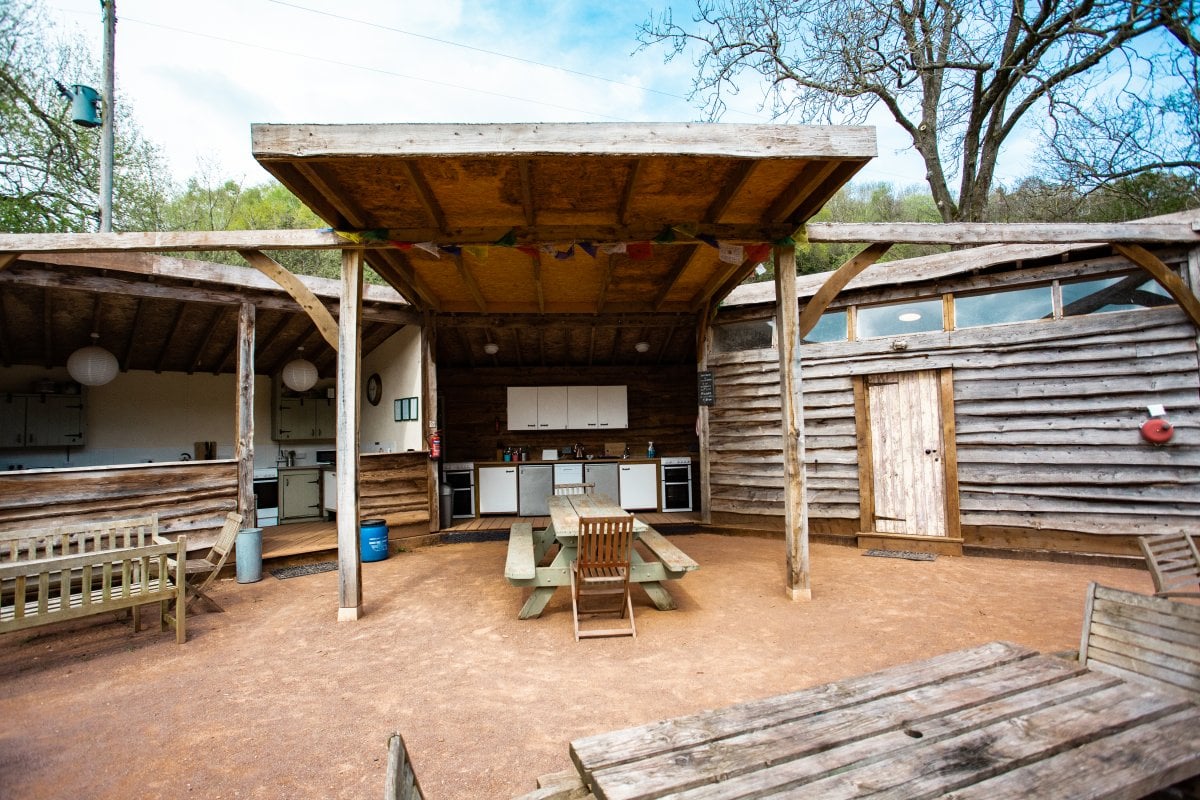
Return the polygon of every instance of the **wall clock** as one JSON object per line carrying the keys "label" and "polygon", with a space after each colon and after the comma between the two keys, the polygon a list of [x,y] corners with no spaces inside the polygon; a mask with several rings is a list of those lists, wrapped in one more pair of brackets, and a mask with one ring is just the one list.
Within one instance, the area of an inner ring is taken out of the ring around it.
{"label": "wall clock", "polygon": [[378,405],[382,396],[382,384],[379,374],[374,373],[369,376],[366,386],[366,397],[369,403],[373,406]]}

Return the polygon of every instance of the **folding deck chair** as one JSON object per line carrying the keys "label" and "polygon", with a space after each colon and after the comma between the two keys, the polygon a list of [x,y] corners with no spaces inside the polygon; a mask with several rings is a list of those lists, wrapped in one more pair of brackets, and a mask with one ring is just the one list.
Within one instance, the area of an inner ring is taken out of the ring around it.
{"label": "folding deck chair", "polygon": [[[634,518],[632,514],[616,516],[580,516],[576,559],[571,563],[572,605],[576,640],[583,638],[626,635],[636,636],[629,582],[633,542]],[[581,627],[580,617],[616,613],[624,620],[627,614],[628,625],[601,629],[586,629]]]}
{"label": "folding deck chair", "polygon": [[1138,542],[1145,556],[1153,579],[1156,595],[1162,597],[1200,597],[1200,553],[1194,540],[1184,533],[1140,536]]}
{"label": "folding deck chair", "polygon": [[187,582],[186,592],[187,596],[186,605],[189,611],[193,602],[200,600],[215,612],[224,612],[223,608],[207,594],[207,590],[217,578],[227,559],[229,553],[232,549],[243,519],[242,515],[234,512],[229,512],[215,543],[206,555],[199,559],[187,559],[185,567]]}

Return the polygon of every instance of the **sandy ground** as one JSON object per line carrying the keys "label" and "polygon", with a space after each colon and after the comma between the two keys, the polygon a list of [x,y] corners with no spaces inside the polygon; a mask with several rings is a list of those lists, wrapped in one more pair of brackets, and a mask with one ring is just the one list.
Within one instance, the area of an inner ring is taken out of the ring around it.
{"label": "sandy ground", "polygon": [[433,800],[512,797],[535,789],[536,776],[571,768],[567,744],[574,738],[796,689],[1001,638],[1050,652],[1077,648],[1088,581],[1142,592],[1153,590],[1148,572],[1132,569],[967,557],[923,562],[866,557],[854,549],[817,544],[812,549],[813,600],[804,603],[785,600],[782,541],[697,534],[672,537],[702,568],[669,587],[680,608],[658,612],[640,591],[634,598],[638,638],[573,641],[569,595],[560,589],[540,619],[521,621],[515,617],[527,593],[503,581],[504,542],[431,546],[364,565],[364,616],[357,622],[337,622],[337,572],[247,584],[222,579],[213,594],[228,612],[189,615],[186,645],[152,627],[139,633],[109,615],[0,638],[0,796],[16,798],[106,798],[203,796],[207,798],[379,798],[383,788],[386,736],[395,729],[404,734],[425,795]]}

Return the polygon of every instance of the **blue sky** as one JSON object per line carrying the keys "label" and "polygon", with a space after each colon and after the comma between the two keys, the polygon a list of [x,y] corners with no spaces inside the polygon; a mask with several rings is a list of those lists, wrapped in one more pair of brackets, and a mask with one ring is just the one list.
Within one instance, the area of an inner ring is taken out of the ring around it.
{"label": "blue sky", "polygon": [[[700,118],[699,106],[686,100],[695,69],[686,57],[664,63],[665,48],[637,52],[636,27],[668,3],[648,0],[602,2],[411,0],[207,0],[201,3],[172,0],[117,0],[118,25],[116,51],[118,98],[130,104],[145,135],[162,147],[177,181],[202,172],[257,184],[268,177],[250,156],[250,124],[260,122],[280,123],[692,121]],[[902,133],[878,119],[879,155],[858,179],[890,181],[898,185],[921,183],[924,170]],[[99,0],[43,0],[57,26],[78,31],[100,58],[102,27]],[[749,86],[725,115],[724,122],[771,122],[756,106],[762,89]],[[688,18],[694,6],[691,2],[674,2],[677,18]]]}

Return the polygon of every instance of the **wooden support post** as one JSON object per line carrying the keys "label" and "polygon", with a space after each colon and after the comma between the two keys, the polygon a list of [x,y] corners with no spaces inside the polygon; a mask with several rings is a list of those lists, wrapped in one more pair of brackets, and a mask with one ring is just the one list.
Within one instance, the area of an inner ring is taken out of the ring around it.
{"label": "wooden support post", "polygon": [[359,515],[359,455],[360,445],[359,384],[361,364],[360,353],[362,299],[363,255],[361,250],[344,250],[342,256],[342,281],[338,328],[336,467],[337,501],[337,530],[339,577],[339,621],[356,621],[361,613],[362,599]]}
{"label": "wooden support post", "polygon": [[257,511],[253,489],[254,455],[254,398],[256,309],[252,302],[243,302],[239,308],[238,330],[236,432],[236,458],[238,462],[238,511],[243,517],[245,527],[257,526]]}
{"label": "wooden support post", "polygon": [[[711,460],[709,435],[710,414],[708,406],[698,406],[697,432],[700,457],[699,476],[701,515],[701,523],[708,525],[712,523],[711,500]],[[708,362],[712,344],[712,329],[709,323],[710,312],[708,307],[700,317],[698,337],[698,369],[702,372],[708,370]]]}
{"label": "wooden support post", "polygon": [[[433,315],[426,313],[423,321],[421,337],[422,388],[425,429],[427,435],[431,435],[437,428],[437,396],[436,327]],[[430,513],[429,526],[430,533],[440,531],[440,486],[438,469],[439,461],[429,458],[428,465],[428,497]]]}
{"label": "wooden support post", "polygon": [[809,567],[808,524],[804,459],[804,427],[801,376],[799,319],[796,284],[795,246],[784,246],[775,248],[777,321],[785,484],[784,504],[785,512],[785,537],[787,552],[787,594],[792,600],[811,599]]}

